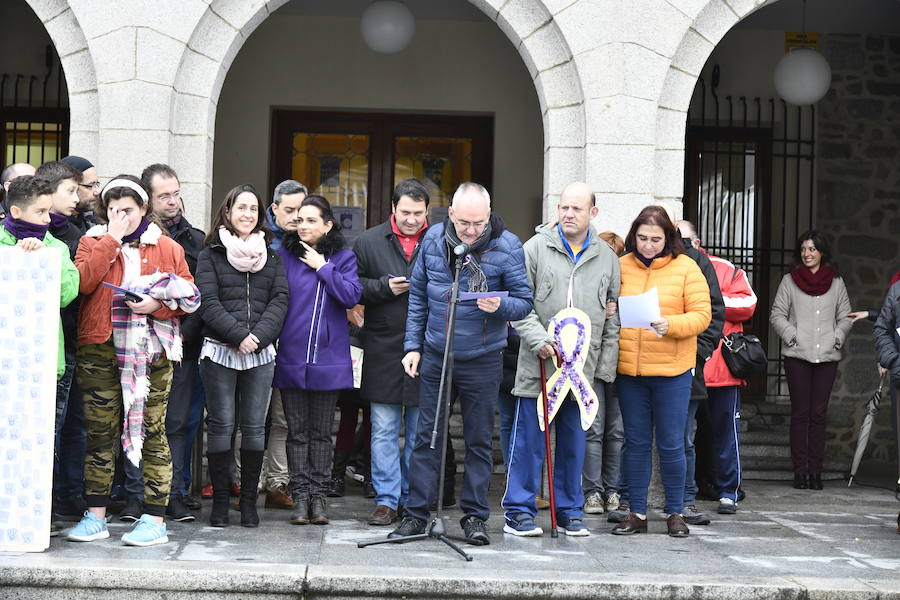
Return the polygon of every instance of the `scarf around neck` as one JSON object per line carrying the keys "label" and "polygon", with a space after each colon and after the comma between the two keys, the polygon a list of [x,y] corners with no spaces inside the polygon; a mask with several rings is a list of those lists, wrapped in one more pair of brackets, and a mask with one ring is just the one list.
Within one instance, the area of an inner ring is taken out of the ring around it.
{"label": "scarf around neck", "polygon": [[[469,252],[463,264],[469,275],[468,292],[479,292],[488,291],[486,277],[480,265],[480,254],[490,239],[492,228],[489,219],[483,232],[469,247]],[[462,243],[457,235],[453,222],[448,219],[445,223],[444,236],[449,258],[454,257],[453,250]]]}
{"label": "scarf around neck", "polygon": [[791,272],[792,281],[805,293],[811,296],[820,296],[826,293],[830,288],[835,275],[834,269],[825,265],[820,265],[819,269],[814,273],[807,267],[798,264]]}
{"label": "scarf around neck", "polygon": [[653,260],[663,257],[666,255],[664,252],[660,252],[660,253],[651,258],[646,258],[636,250],[633,255],[643,264],[648,268],[649,268]]}
{"label": "scarf around neck", "polygon": [[67,228],[69,223],[69,221],[67,217],[63,215],[51,212],[50,215],[51,222],[49,226],[51,230],[56,231]]}
{"label": "scarf around neck", "polygon": [[176,216],[170,219],[161,219],[162,223],[169,232],[172,232],[175,227],[180,224],[183,218],[183,213],[179,212]]}
{"label": "scarf around neck", "polygon": [[137,228],[131,233],[124,236],[121,241],[123,245],[134,241],[139,239],[142,234],[146,231],[150,223],[150,218],[145,216],[141,221]]}
{"label": "scarf around neck", "polygon": [[40,225],[17,219],[9,213],[3,223],[3,227],[18,240],[22,240],[28,238],[36,238],[39,240],[43,240],[49,229],[49,225]]}
{"label": "scarf around neck", "polygon": [[257,231],[249,235],[246,240],[234,235],[224,227],[220,227],[218,232],[220,240],[225,248],[228,262],[238,271],[255,273],[259,271],[265,266],[268,256],[265,236],[262,231]]}

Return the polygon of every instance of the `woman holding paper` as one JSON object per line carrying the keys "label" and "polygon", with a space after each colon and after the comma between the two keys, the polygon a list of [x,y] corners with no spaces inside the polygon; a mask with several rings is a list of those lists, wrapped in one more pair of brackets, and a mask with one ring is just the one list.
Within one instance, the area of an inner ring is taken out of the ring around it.
{"label": "woman holding paper", "polygon": [[[654,427],[664,489],[668,534],[674,537],[686,537],[690,532],[682,516],[685,469],[684,432],[690,395],[692,371],[696,360],[696,336],[705,330],[711,319],[710,292],[704,276],[695,262],[686,255],[678,232],[662,206],[647,206],[633,222],[625,242],[626,255],[620,259],[621,270],[620,315],[623,321],[621,332],[617,384],[628,450],[623,457],[624,478],[629,488],[631,512],[611,531],[618,536],[646,532],[647,493],[651,470],[651,451]],[[655,290],[658,297],[659,316],[646,323],[645,328],[625,327],[627,298]]]}
{"label": "woman holding paper", "polygon": [[278,348],[273,386],[280,389],[288,427],[287,450],[289,477],[288,491],[294,501],[294,508],[290,521],[295,524],[328,524],[325,498],[330,489],[332,458],[331,427],[340,390],[353,388],[347,309],[353,308],[361,298],[362,287],[358,279],[356,256],[347,249],[330,205],[324,197],[312,195],[302,201],[297,212],[298,226],[296,232],[286,232],[279,252],[284,263],[290,294],[287,313]]}
{"label": "woman holding paper", "polygon": [[837,273],[827,241],[819,232],[812,230],[801,235],[795,249],[795,266],[781,281],[771,311],[770,322],[781,339],[785,373],[791,398],[791,415],[790,438],[795,488],[822,490],[821,474],[824,456],[827,406],[841,356],[841,349],[852,326],[851,305],[843,279]]}

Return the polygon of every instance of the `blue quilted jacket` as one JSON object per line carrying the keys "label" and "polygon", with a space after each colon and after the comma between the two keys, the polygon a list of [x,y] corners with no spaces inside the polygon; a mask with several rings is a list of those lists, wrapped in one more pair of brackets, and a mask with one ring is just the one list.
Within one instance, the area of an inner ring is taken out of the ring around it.
{"label": "blue quilted jacket", "polygon": [[[499,216],[491,214],[492,237],[479,257],[490,291],[509,291],[509,296],[502,299],[499,309],[493,313],[484,312],[477,307],[475,300],[461,301],[457,308],[456,335],[454,341],[454,357],[458,360],[470,360],[505,348],[507,340],[507,322],[523,319],[533,308],[532,293],[525,268],[522,244],[514,234],[506,230]],[[452,272],[444,239],[444,223],[430,227],[422,240],[419,255],[410,279],[409,302],[404,348],[405,352],[429,350],[443,354],[446,337],[446,316],[452,280]],[[460,279],[460,292],[468,290],[468,272],[463,268]]]}

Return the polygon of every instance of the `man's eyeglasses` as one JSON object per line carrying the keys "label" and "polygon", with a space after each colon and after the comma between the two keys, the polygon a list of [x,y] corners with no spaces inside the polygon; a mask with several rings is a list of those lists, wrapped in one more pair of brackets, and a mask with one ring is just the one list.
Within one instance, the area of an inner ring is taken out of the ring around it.
{"label": "man's eyeglasses", "polygon": [[96,181],[92,183],[79,183],[78,185],[83,188],[94,191],[99,190],[101,187],[99,181]]}
{"label": "man's eyeglasses", "polygon": [[476,230],[483,230],[488,221],[470,222],[462,220],[456,220],[455,225],[457,229],[467,230],[472,228]]}
{"label": "man's eyeglasses", "polygon": [[167,202],[171,200],[177,200],[181,198],[180,191],[176,191],[172,193],[163,194],[158,196],[158,200],[163,202]]}

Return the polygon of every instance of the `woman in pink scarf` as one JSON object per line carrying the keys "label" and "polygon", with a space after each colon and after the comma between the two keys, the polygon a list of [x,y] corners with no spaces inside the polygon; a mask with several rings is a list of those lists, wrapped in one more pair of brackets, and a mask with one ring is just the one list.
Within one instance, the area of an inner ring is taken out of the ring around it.
{"label": "woman in pink scarf", "polygon": [[206,239],[207,247],[199,254],[196,279],[203,301],[199,314],[203,324],[203,344],[200,355],[200,371],[206,395],[208,437],[208,465],[214,493],[210,524],[216,527],[228,526],[229,470],[231,461],[235,414],[239,414],[241,434],[241,526],[258,527],[259,520],[256,508],[257,488],[265,446],[265,424],[275,365],[275,342],[281,331],[288,304],[288,288],[280,256],[266,246],[271,234],[265,228],[261,219],[265,208],[256,190],[250,185],[240,185],[228,191]]}

